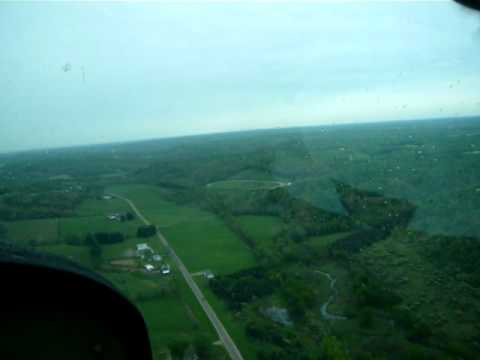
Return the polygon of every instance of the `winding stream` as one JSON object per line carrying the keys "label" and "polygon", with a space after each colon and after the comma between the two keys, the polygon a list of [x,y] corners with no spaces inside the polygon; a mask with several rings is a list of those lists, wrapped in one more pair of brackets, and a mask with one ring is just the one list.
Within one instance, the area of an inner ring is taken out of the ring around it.
{"label": "winding stream", "polygon": [[329,320],[347,320],[348,318],[344,316],[332,314],[328,312],[328,307],[335,299],[338,295],[338,290],[335,285],[336,285],[336,279],[334,278],[328,273],[317,270],[317,271],[314,272],[321,274],[325,276],[329,279],[330,283],[331,294],[330,295],[328,299],[321,307],[321,314],[324,319]]}

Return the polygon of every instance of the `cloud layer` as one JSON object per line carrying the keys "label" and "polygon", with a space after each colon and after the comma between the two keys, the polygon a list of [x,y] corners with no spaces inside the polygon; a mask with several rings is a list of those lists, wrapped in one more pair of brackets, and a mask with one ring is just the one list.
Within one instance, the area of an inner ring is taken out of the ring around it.
{"label": "cloud layer", "polygon": [[[312,4],[262,3],[205,3],[199,4],[139,3],[0,3],[0,39],[2,46],[0,57],[0,151],[171,136],[189,134],[270,127],[470,115],[480,113],[478,90],[480,82],[480,45],[478,41],[478,19],[451,2],[325,2]],[[70,72],[61,71],[66,61],[73,65]]]}

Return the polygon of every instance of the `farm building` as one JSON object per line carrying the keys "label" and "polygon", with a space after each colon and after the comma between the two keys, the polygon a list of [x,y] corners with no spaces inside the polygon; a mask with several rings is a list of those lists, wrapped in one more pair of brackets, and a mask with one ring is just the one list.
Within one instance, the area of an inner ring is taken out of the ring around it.
{"label": "farm building", "polygon": [[148,254],[153,254],[153,249],[146,243],[140,243],[136,245],[137,251],[137,255],[141,257],[143,257]]}
{"label": "farm building", "polygon": [[115,214],[111,214],[107,216],[108,219],[114,221],[120,221],[121,219],[121,214],[117,213],[113,213]]}
{"label": "farm building", "polygon": [[215,277],[213,273],[209,270],[205,271],[204,270],[203,276],[204,274],[205,278],[209,280],[214,278]]}
{"label": "farm building", "polygon": [[134,216],[129,212],[125,212],[127,213],[113,213],[107,216],[108,219],[114,221],[121,221],[119,222],[129,221],[134,219]]}
{"label": "farm building", "polygon": [[147,264],[144,266],[146,270],[150,272],[154,270],[156,268],[151,264]]}

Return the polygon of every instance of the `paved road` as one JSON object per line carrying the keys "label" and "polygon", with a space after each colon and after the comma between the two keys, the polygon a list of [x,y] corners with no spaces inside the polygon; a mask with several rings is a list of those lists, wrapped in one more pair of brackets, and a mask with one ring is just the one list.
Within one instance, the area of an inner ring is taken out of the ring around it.
{"label": "paved road", "polygon": [[[232,360],[243,360],[243,357],[232,339],[214,311],[204,296],[201,290],[195,282],[186,267],[165,238],[160,232],[156,232],[158,237],[173,259],[181,273],[203,309],[214,327],[220,339],[229,355]],[[150,223],[141,213],[131,200],[115,194],[108,194],[118,198],[127,202],[132,209],[136,214],[146,225],[150,225]]]}

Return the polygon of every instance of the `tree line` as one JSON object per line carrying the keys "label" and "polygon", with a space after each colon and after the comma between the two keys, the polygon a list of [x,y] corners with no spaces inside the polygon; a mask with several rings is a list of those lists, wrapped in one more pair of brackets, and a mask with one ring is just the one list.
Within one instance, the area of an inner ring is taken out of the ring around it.
{"label": "tree line", "polygon": [[157,230],[156,226],[152,225],[146,225],[138,227],[137,232],[137,237],[142,238],[146,238],[151,237],[156,235],[157,231]]}

